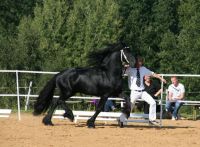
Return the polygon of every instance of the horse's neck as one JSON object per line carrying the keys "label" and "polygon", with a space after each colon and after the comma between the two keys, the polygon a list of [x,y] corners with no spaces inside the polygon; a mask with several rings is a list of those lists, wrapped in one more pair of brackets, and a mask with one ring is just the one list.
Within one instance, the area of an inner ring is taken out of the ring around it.
{"label": "horse's neck", "polygon": [[106,69],[108,74],[112,76],[119,77],[123,76],[122,75],[122,64],[120,58],[120,53],[118,52],[114,52],[114,53],[107,57],[106,61],[105,61],[104,65]]}

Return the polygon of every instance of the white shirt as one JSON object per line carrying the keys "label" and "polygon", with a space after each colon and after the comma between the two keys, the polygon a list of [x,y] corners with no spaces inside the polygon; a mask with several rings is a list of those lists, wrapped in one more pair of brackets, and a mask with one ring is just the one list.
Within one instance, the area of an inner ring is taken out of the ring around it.
{"label": "white shirt", "polygon": [[144,90],[144,87],[145,89],[143,82],[145,74],[146,75],[152,75],[155,73],[151,71],[150,70],[143,66],[139,68],[140,76],[140,86],[139,88],[136,84],[137,76],[137,68],[133,68],[129,67],[127,68],[125,74],[129,75],[128,76],[128,83],[130,90]]}
{"label": "white shirt", "polygon": [[177,87],[172,84],[170,86],[169,84],[168,91],[173,94],[172,99],[175,100],[175,98],[179,96],[183,93],[185,93],[185,89],[183,84],[179,83]]}

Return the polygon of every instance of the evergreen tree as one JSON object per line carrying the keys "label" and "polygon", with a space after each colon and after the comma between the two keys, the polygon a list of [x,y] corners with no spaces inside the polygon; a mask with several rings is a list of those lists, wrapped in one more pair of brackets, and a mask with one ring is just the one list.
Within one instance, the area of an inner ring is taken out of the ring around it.
{"label": "evergreen tree", "polygon": [[18,24],[19,26],[20,19],[24,16],[32,16],[33,14],[33,9],[35,5],[36,1],[37,0],[31,0],[33,1],[27,0],[14,0],[16,1],[10,0],[1,0],[0,7],[0,50],[1,54],[0,55],[0,65],[1,69],[15,69],[16,67],[15,65],[16,61],[14,57],[15,55],[16,43],[17,29]]}
{"label": "evergreen tree", "polygon": [[178,22],[178,14],[177,10],[179,6],[179,1],[175,0],[170,1],[166,0],[159,0],[157,1],[159,2],[154,5],[154,26],[155,30],[154,34],[158,37],[155,43],[157,46],[157,50],[155,50],[156,57],[159,64],[158,67],[161,73],[178,73],[179,69],[177,67],[177,60],[179,56],[176,54],[177,50],[177,36],[179,32]]}
{"label": "evergreen tree", "polygon": [[[118,5],[115,1],[111,0],[107,1],[98,0],[94,1],[80,0],[73,1],[65,0],[45,0],[42,6],[37,4],[34,13],[34,19],[26,18],[22,19],[19,29],[18,41],[20,42],[19,49],[18,51],[20,56],[24,53],[24,58],[21,60],[26,63],[25,67],[41,69],[46,70],[54,70],[58,71],[67,67],[74,67],[86,65],[86,57],[89,52],[101,47],[107,43],[111,43],[116,42],[119,36],[120,32],[120,19],[118,11]],[[30,54],[35,57],[35,64],[30,65],[31,61]],[[21,62],[20,65],[24,66]]]}
{"label": "evergreen tree", "polygon": [[[181,29],[180,33],[178,37],[178,50],[176,53],[178,57],[179,55],[178,61],[178,65],[180,69],[180,73],[195,74],[199,74],[200,72],[200,63],[199,65],[200,60],[200,56],[198,52],[200,51],[200,18],[200,1],[198,0],[184,0],[183,2],[182,0],[178,10],[179,16],[179,22],[180,20],[179,26]],[[193,91],[199,91],[200,86],[199,85],[200,80],[196,78],[184,78],[184,82],[187,86],[187,92]],[[197,96],[193,98],[196,100],[199,99],[199,95],[196,95]]]}
{"label": "evergreen tree", "polygon": [[179,35],[178,38],[178,50],[181,54],[183,60],[179,62],[182,68],[182,73],[187,73],[196,74],[200,73],[200,63],[199,65],[200,56],[198,53],[200,50],[200,18],[200,1],[194,0],[185,0],[187,1],[182,1],[180,6],[179,9],[180,26],[181,30]]}
{"label": "evergreen tree", "polygon": [[[179,4],[176,0],[171,1],[165,0],[149,0],[139,1],[135,0],[135,1],[130,2],[129,10],[126,11],[130,14],[124,22],[124,35],[126,39],[132,46],[134,52],[141,55],[145,58],[145,62],[147,66],[154,70],[158,72],[165,71],[165,67],[169,65],[162,61],[166,59],[165,55],[172,50],[176,50],[175,42],[169,42],[168,40],[176,39],[176,34],[178,31],[177,22],[178,24],[177,15],[177,8]],[[168,44],[169,45],[174,48],[168,48]],[[128,13],[124,14],[128,15]]]}

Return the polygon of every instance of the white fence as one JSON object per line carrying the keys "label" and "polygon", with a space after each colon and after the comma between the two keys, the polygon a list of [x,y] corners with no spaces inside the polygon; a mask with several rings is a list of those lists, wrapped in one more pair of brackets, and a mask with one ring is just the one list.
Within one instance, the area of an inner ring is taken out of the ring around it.
{"label": "white fence", "polygon": [[[59,72],[52,72],[36,71],[32,71],[16,70],[0,70],[0,73],[12,73],[16,75],[15,78],[16,76],[16,93],[6,94],[0,94],[0,97],[5,97],[5,96],[7,97],[12,96],[17,97],[17,101],[18,113],[18,120],[21,120],[21,116],[20,111],[21,110],[20,105],[20,97],[36,97],[39,95],[31,95],[29,91],[28,94],[20,94],[19,89],[19,73],[37,74],[49,74],[53,75]],[[177,76],[180,77],[200,77],[200,75],[184,74],[159,74],[163,77]],[[163,91],[161,94],[161,104],[163,100]],[[161,87],[163,90],[163,83],[161,83]],[[118,100],[122,100],[123,99],[117,98]],[[160,117],[162,118],[162,112]],[[162,109],[162,104],[161,106],[161,111]]]}
{"label": "white fence", "polygon": [[[27,94],[20,94],[19,91],[19,73],[37,74],[49,74],[54,75],[58,73],[59,72],[52,72],[36,71],[32,71],[16,70],[0,70],[0,73],[12,73],[16,75],[16,93],[8,94],[0,94],[0,97],[17,97],[17,101],[18,115],[18,120],[21,120],[21,114],[20,97],[27,97],[27,99],[26,103],[30,102],[29,101],[28,99],[31,97],[38,97],[38,95],[32,95],[30,94],[31,90],[30,92],[30,88],[32,85],[32,81],[31,81],[29,86],[29,90]],[[78,99],[76,98],[89,99],[95,99],[94,97],[72,97],[70,98],[74,98]],[[118,98],[110,98],[108,99],[115,100],[122,100],[124,99]],[[58,98],[58,96],[53,96],[56,98]],[[100,99],[97,97],[96,97],[96,99]]]}
{"label": "white fence", "polygon": [[8,118],[11,113],[12,110],[10,109],[0,109],[0,117]]}
{"label": "white fence", "polygon": [[10,96],[16,96],[17,98],[18,114],[18,120],[21,120],[20,107],[20,96],[28,96],[26,95],[21,95],[19,92],[19,73],[23,73],[38,74],[55,74],[59,72],[46,72],[36,71],[32,71],[16,70],[0,70],[0,73],[15,73],[16,77],[16,94],[0,94],[0,97],[7,96],[7,97]]}

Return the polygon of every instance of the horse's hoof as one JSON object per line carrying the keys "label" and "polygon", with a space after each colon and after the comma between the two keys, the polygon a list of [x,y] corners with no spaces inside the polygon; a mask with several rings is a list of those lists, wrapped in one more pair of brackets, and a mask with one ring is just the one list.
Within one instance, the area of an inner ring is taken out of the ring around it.
{"label": "horse's hoof", "polygon": [[64,113],[63,115],[64,119],[66,116],[72,123],[74,120],[74,115],[71,115],[67,113]]}
{"label": "horse's hoof", "polygon": [[43,123],[47,126],[54,126],[54,124],[52,123]]}
{"label": "horse's hoof", "polygon": [[49,122],[44,122],[43,120],[43,124],[47,126],[54,126],[54,125],[51,121]]}
{"label": "horse's hoof", "polygon": [[43,122],[44,125],[49,126],[54,126],[54,125],[51,120],[50,120],[45,117],[42,122]]}
{"label": "horse's hoof", "polygon": [[88,128],[95,128],[95,124],[92,122],[88,121],[87,124]]}
{"label": "horse's hoof", "polygon": [[95,128],[95,125],[88,125],[88,128]]}
{"label": "horse's hoof", "polygon": [[39,116],[41,114],[37,112],[35,110],[32,114],[35,116]]}

